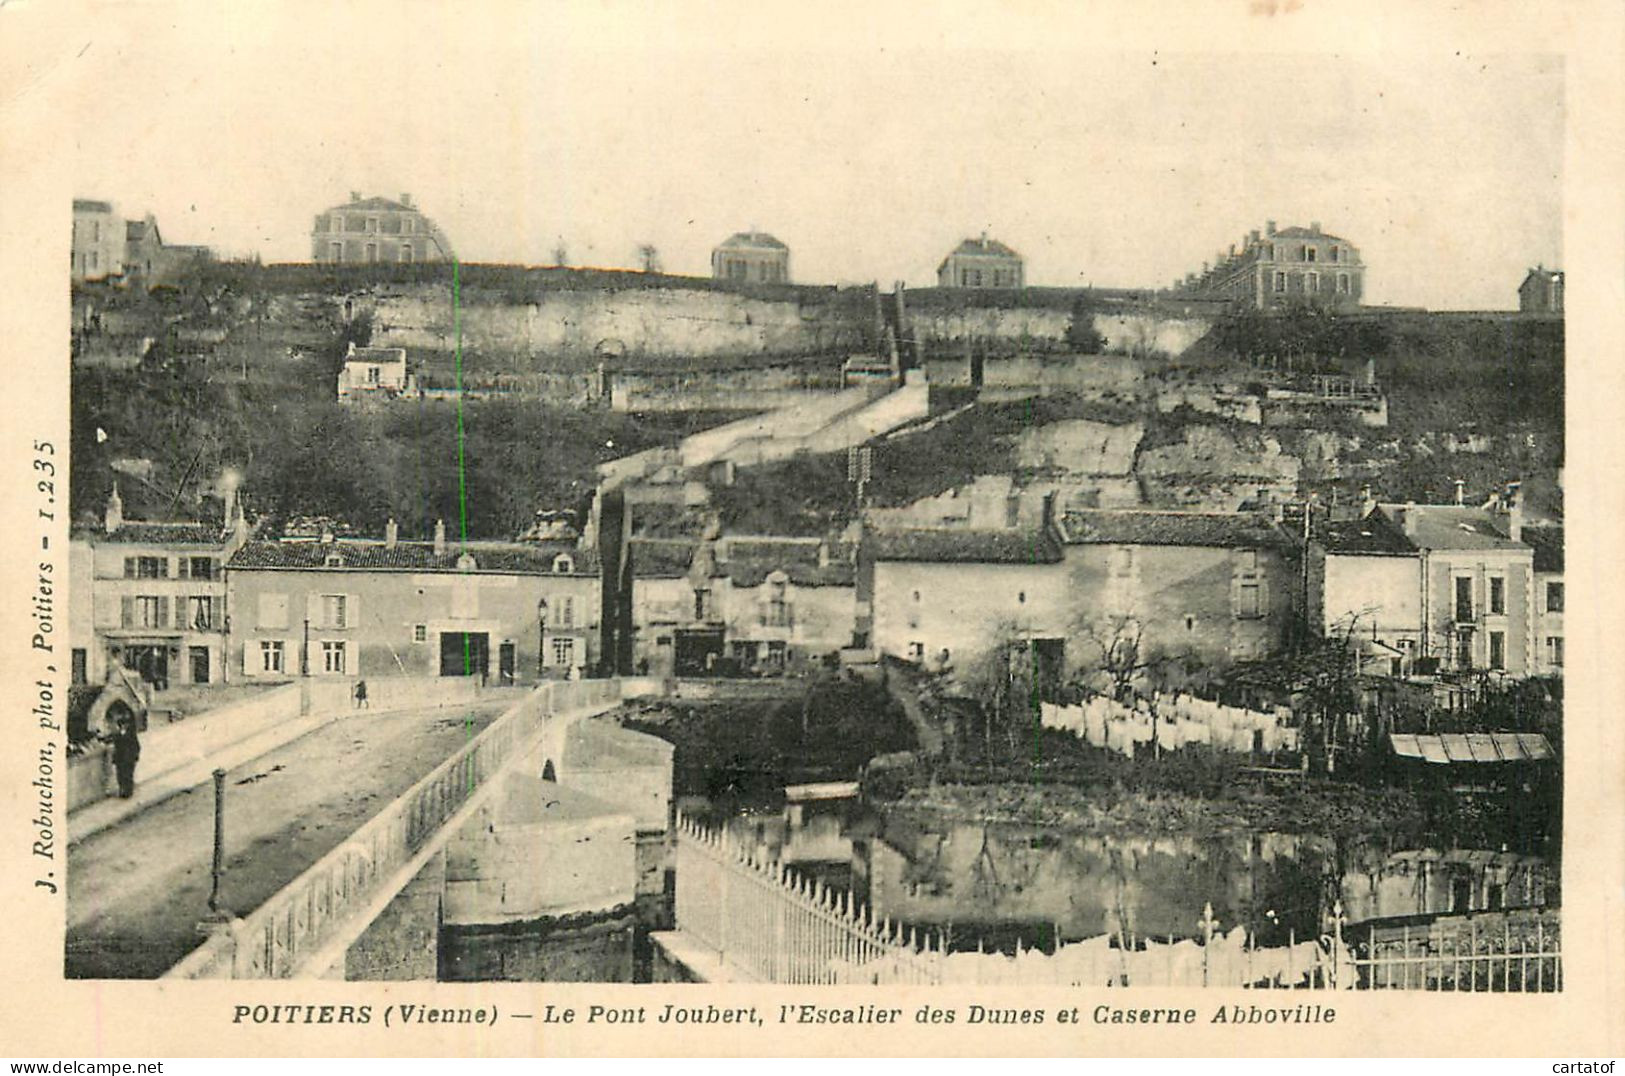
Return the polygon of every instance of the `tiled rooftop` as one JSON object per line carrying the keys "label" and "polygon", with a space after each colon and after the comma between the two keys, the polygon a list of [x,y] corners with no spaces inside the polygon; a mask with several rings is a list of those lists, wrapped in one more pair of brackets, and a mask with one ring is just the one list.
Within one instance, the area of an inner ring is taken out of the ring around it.
{"label": "tiled rooftop", "polygon": [[[436,554],[432,542],[399,542],[392,546],[377,540],[339,539],[333,542],[251,541],[231,557],[227,567],[234,570],[352,570],[375,571],[459,572],[458,561],[465,552],[473,556],[476,571],[487,573],[597,575],[597,554],[563,542],[520,543],[470,542],[465,547],[448,541],[444,552]],[[570,555],[574,569],[567,573],[554,573],[554,562],[560,553]],[[338,564],[328,565],[328,557],[337,555]]]}
{"label": "tiled rooftop", "polygon": [[1241,513],[1212,513],[1136,510],[1072,510],[1063,515],[1060,525],[1062,540],[1067,544],[1159,545],[1244,548],[1292,545],[1283,529],[1267,516]]}
{"label": "tiled rooftop", "polygon": [[1031,528],[985,529],[955,528],[911,528],[874,531],[871,538],[876,560],[963,563],[1049,564],[1060,562],[1062,554],[1052,535],[1043,529]]}

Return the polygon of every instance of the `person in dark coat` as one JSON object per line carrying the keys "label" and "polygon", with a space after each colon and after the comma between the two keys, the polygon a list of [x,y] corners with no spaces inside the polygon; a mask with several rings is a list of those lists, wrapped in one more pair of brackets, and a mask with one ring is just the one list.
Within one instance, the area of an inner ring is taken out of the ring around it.
{"label": "person in dark coat", "polygon": [[133,716],[126,715],[119,718],[111,738],[113,762],[117,779],[120,798],[130,798],[133,794],[135,768],[140,755],[140,744]]}

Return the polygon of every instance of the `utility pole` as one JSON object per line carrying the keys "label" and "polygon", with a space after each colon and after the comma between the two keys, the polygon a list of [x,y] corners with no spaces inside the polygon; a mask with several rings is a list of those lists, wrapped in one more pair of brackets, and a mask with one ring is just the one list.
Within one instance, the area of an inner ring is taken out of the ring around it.
{"label": "utility pole", "polygon": [[301,650],[300,671],[301,677],[309,677],[310,673],[309,667],[310,649],[310,622],[307,616],[303,622],[303,641]]}
{"label": "utility pole", "polygon": [[220,893],[224,867],[225,821],[224,823],[225,795],[224,784],[227,770],[217,767],[213,772],[215,810],[212,867],[212,883],[208,906],[211,914],[218,915],[220,911]]}

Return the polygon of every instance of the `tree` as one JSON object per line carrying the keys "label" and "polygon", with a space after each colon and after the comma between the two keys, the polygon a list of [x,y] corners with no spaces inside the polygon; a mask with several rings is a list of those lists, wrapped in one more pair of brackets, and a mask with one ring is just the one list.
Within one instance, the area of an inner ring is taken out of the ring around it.
{"label": "tree", "polygon": [[567,245],[561,236],[553,247],[552,254],[552,260],[554,265],[560,267],[567,267],[569,264],[569,255]]}
{"label": "tree", "polygon": [[1110,685],[1110,695],[1122,702],[1132,697],[1135,683],[1146,673],[1163,667],[1178,657],[1146,644],[1144,623],[1132,611],[1084,618],[1074,624],[1074,637],[1088,649],[1091,659],[1080,663],[1080,673],[1094,673],[1104,676]]}
{"label": "tree", "polygon": [[638,252],[641,269],[644,273],[662,273],[662,266],[659,252],[656,246],[651,243],[644,243],[639,246]]}

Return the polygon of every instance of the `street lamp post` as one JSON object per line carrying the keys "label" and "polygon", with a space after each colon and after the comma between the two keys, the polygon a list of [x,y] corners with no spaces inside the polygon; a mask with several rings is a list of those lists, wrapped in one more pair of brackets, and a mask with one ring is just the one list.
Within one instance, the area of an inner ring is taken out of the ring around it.
{"label": "street lamp post", "polygon": [[547,623],[548,605],[546,598],[539,599],[537,608],[539,629],[538,646],[538,681],[544,679],[545,671],[545,636]]}
{"label": "street lamp post", "polygon": [[308,617],[303,620],[303,641],[301,650],[300,671],[301,678],[310,676],[309,668],[310,650],[310,622]]}

